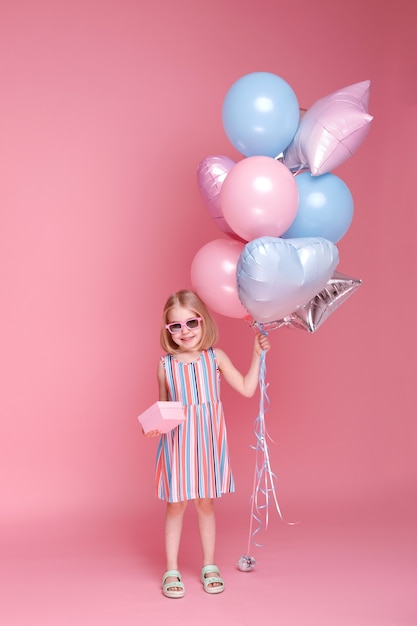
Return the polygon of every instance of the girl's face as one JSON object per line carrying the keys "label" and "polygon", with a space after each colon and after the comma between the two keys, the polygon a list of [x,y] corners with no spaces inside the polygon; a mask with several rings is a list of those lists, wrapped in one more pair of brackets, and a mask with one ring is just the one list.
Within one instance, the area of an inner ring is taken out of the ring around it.
{"label": "girl's face", "polygon": [[175,306],[167,313],[167,323],[171,329],[171,337],[175,344],[183,351],[191,352],[197,350],[202,338],[201,318],[193,311],[185,307],[179,306]]}

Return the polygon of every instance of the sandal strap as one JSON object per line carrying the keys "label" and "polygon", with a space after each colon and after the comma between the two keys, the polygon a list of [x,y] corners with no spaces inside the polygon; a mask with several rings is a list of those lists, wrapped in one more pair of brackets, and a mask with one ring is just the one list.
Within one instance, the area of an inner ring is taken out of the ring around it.
{"label": "sandal strap", "polygon": [[168,586],[182,586],[182,582],[181,575],[179,571],[177,570],[170,570],[166,571],[162,579],[162,585],[166,584],[165,580],[169,577],[174,577],[178,578],[178,583],[174,581],[171,583],[167,583]]}
{"label": "sandal strap", "polygon": [[216,573],[216,574],[220,575],[220,571],[217,566],[213,565],[207,565],[202,568],[202,577],[205,578],[207,573],[212,572]]}
{"label": "sandal strap", "polygon": [[210,585],[214,583],[219,583],[224,586],[224,582],[222,578],[221,577],[213,576],[211,577],[204,577],[204,579],[203,581],[206,586]]}

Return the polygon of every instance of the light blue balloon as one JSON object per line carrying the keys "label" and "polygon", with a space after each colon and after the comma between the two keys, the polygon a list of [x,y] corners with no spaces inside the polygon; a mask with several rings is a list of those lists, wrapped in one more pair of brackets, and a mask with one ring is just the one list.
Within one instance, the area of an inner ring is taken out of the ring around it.
{"label": "light blue balloon", "polygon": [[223,102],[222,113],[223,126],[229,140],[237,150],[247,157],[252,156],[268,156],[274,158],[281,154],[291,142],[298,127],[300,114],[298,100],[293,90],[285,80],[274,74],[266,72],[255,72],[244,76],[239,79],[230,87]]}
{"label": "light blue balloon", "polygon": [[354,205],[351,192],[344,182],[334,174],[328,173],[318,176],[314,176],[309,172],[304,172],[294,176],[299,192],[299,204],[295,218],[287,231],[280,236],[284,238],[311,237],[322,237],[336,243],[345,235],[351,224],[353,217]]}

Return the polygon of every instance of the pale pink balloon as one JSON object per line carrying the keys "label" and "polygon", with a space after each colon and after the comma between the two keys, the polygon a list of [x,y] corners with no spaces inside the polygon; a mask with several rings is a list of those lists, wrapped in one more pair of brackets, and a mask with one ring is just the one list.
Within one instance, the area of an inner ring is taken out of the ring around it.
{"label": "pale pink balloon", "polygon": [[225,155],[212,155],[204,158],[200,163],[197,169],[197,179],[200,193],[211,218],[220,230],[229,236],[237,237],[230,227],[225,219],[221,208],[220,195],[223,183],[228,173],[232,168],[237,163]]}
{"label": "pale pink balloon", "polygon": [[241,303],[238,295],[236,270],[239,257],[244,248],[244,243],[230,239],[217,239],[206,244],[196,253],[191,266],[191,282],[194,290],[211,310],[223,315],[234,318],[242,319],[248,316],[248,313]]}
{"label": "pale pink balloon", "polygon": [[312,175],[318,176],[329,172],[339,166],[357,150],[368,134],[373,117],[368,112],[370,80],[354,84],[332,93],[316,101],[305,113],[302,117],[297,131],[291,143],[284,152],[284,164],[292,170],[310,169]]}
{"label": "pale pink balloon", "polygon": [[229,172],[223,184],[221,192],[221,205],[223,213],[227,222],[234,232],[247,242],[258,237],[267,236],[278,237],[288,229],[295,217],[298,206],[298,189],[293,176],[289,169],[278,160],[265,156],[253,156],[239,161]]}

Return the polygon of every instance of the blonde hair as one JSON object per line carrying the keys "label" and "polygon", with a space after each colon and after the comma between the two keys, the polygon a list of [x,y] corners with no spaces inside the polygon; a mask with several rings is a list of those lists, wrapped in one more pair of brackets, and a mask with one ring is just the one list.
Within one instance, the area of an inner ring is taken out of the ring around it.
{"label": "blonde hair", "polygon": [[160,337],[161,346],[168,354],[175,354],[180,352],[179,346],[174,342],[170,333],[166,327],[168,314],[171,309],[178,306],[190,309],[195,315],[202,318],[201,326],[202,330],[202,335],[201,340],[197,348],[199,350],[205,350],[213,346],[217,339],[218,333],[217,326],[205,304],[194,291],[184,289],[173,293],[167,300],[163,309],[162,322]]}

